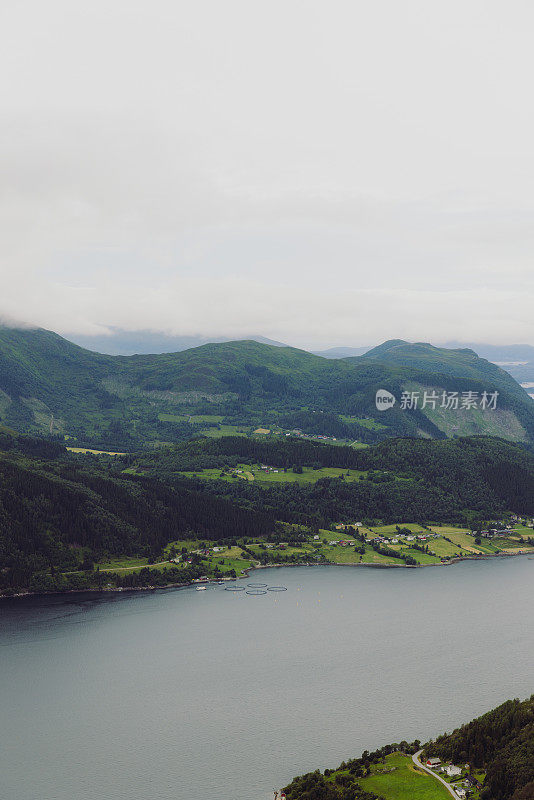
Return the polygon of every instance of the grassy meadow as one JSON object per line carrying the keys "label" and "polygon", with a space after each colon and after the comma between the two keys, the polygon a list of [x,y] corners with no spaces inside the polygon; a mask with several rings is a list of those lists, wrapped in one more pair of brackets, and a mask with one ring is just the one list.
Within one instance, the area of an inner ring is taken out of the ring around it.
{"label": "grassy meadow", "polygon": [[395,753],[386,757],[383,763],[371,764],[371,773],[368,777],[357,780],[363,789],[381,795],[387,800],[446,800],[451,797],[450,793],[434,778],[415,767],[410,756]]}
{"label": "grassy meadow", "polygon": [[[217,544],[209,540],[191,538],[170,542],[159,559],[151,563],[146,557],[124,556],[103,560],[95,566],[102,572],[115,572],[120,575],[149,567],[160,571],[171,566],[181,569],[188,567],[190,559],[203,569],[204,574],[225,576],[233,571],[238,578],[247,570],[261,564],[288,564],[309,563],[371,566],[404,566],[403,556],[411,556],[418,566],[435,565],[459,556],[494,555],[499,553],[534,552],[534,548],[522,543],[519,538],[527,531],[532,535],[532,529],[518,527],[515,538],[490,540],[482,539],[480,544],[475,544],[475,537],[464,528],[449,526],[430,526],[426,529],[416,523],[399,522],[399,527],[412,532],[399,535],[396,525],[351,528],[336,531],[321,529],[316,535],[299,527],[298,531],[306,537],[302,542],[275,542],[264,540],[240,540],[231,544]],[[434,532],[440,537],[424,540],[406,541],[405,535],[427,535]],[[387,539],[379,545],[389,553],[377,552],[372,545],[377,536]],[[294,526],[287,525],[287,539],[292,540]],[[355,537],[357,533],[366,537],[364,542]],[[240,475],[240,479],[251,480],[250,476]],[[415,544],[424,549],[416,549]]]}

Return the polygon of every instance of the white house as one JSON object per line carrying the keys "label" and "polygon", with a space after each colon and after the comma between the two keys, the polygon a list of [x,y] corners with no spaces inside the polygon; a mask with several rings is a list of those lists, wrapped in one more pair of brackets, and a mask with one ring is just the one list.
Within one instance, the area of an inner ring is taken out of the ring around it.
{"label": "white house", "polygon": [[459,798],[466,798],[466,790],[462,787],[455,787],[455,792]]}
{"label": "white house", "polygon": [[446,772],[449,777],[455,777],[460,775],[461,773],[461,768],[452,764],[449,764],[446,768]]}

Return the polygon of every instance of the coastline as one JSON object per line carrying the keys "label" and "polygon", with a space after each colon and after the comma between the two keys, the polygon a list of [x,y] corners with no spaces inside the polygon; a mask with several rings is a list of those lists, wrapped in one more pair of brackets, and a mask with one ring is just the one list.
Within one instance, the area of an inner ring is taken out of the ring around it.
{"label": "coastline", "polygon": [[0,593],[0,601],[7,600],[17,600],[30,597],[46,597],[80,595],[99,595],[138,592],[150,592],[163,591],[169,589],[184,589],[195,585],[218,584],[222,581],[230,582],[251,577],[249,572],[265,569],[303,567],[339,567],[381,569],[421,569],[435,567],[447,567],[463,561],[475,561],[506,558],[527,557],[534,558],[534,549],[515,553],[480,554],[469,556],[459,556],[450,560],[432,564],[419,564],[415,565],[397,564],[350,563],[334,562],[319,563],[315,562],[257,564],[250,566],[240,575],[235,578],[220,577],[216,579],[194,580],[182,583],[171,583],[160,586],[151,585],[135,587],[96,587],[84,589],[69,589],[64,591],[38,592],[22,591],[7,595]]}

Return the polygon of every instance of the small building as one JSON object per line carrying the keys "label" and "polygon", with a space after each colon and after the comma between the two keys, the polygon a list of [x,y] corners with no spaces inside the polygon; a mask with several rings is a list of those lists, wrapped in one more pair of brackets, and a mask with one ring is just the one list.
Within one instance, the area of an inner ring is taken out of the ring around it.
{"label": "small building", "polygon": [[429,767],[433,769],[438,767],[441,765],[441,761],[439,758],[433,757],[434,758],[429,758],[426,763],[427,767]]}
{"label": "small building", "polygon": [[462,787],[454,787],[455,792],[459,798],[466,798],[467,794],[465,789]]}
{"label": "small building", "polygon": [[450,777],[456,777],[460,775],[462,771],[461,768],[452,764],[449,764],[446,768],[446,774]]}
{"label": "small building", "polygon": [[481,789],[482,785],[479,780],[472,775],[468,775],[466,781],[467,784],[474,788]]}

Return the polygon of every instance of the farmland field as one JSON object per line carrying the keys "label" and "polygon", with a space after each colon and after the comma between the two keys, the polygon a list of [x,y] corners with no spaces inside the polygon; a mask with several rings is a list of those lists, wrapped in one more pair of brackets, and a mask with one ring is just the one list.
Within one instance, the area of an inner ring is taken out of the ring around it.
{"label": "farmland field", "polygon": [[69,446],[65,449],[70,452],[77,453],[87,454],[102,455],[117,456],[128,455],[123,452],[119,452],[99,450],[86,448],[76,447],[71,447]]}
{"label": "farmland field", "polygon": [[388,800],[445,800],[451,797],[450,793],[435,779],[421,771],[417,770],[413,764],[411,757],[396,753],[386,757],[385,762],[377,765],[372,765],[371,775],[357,781],[365,790],[378,793]]}
{"label": "farmland field", "polygon": [[322,478],[338,478],[343,474],[346,481],[358,481],[362,475],[367,475],[364,471],[341,469],[343,468],[325,467],[319,469],[303,468],[302,473],[296,473],[291,469],[276,468],[267,470],[261,468],[259,464],[251,465],[242,463],[238,465],[230,471],[224,471],[220,468],[199,470],[195,472],[182,472],[184,476],[189,477],[196,476],[207,480],[222,479],[228,481],[233,481],[244,478],[264,483],[312,483]]}

